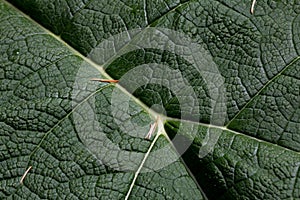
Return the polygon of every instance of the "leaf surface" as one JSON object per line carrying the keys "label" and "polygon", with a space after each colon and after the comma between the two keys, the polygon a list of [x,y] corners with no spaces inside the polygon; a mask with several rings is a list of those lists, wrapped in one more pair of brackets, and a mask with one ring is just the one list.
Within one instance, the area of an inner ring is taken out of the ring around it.
{"label": "leaf surface", "polygon": [[[251,2],[231,1],[159,1],[106,1],[10,0],[19,10],[3,0],[0,4],[0,64],[1,87],[0,128],[0,197],[11,199],[172,199],[299,199],[299,181],[300,117],[299,36],[300,4],[295,1],[257,1],[254,16],[249,11]],[[92,82],[92,78],[111,79],[121,79],[119,84]],[[159,125],[150,140],[144,139],[155,120]],[[20,179],[29,166],[33,166],[21,184]]]}

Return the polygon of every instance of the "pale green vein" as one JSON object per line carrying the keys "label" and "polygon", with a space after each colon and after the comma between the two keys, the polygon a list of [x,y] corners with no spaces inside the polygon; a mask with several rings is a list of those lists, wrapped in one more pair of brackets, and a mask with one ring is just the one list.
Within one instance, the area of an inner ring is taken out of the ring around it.
{"label": "pale green vein", "polygon": [[195,125],[204,127],[208,129],[214,128],[215,129],[219,129],[223,131],[226,131],[232,133],[236,136],[238,136],[239,135],[249,139],[250,140],[254,140],[260,143],[265,144],[271,145],[281,149],[285,151],[291,152],[296,154],[299,155],[300,155],[300,152],[298,152],[283,146],[281,146],[275,143],[271,143],[271,142],[260,139],[257,138],[252,136],[241,133],[227,128],[228,127],[223,126],[219,126],[210,124],[208,124],[197,122],[186,120],[174,118],[167,117],[165,118],[166,122],[169,121],[179,122],[195,124]]}
{"label": "pale green vein", "polygon": [[108,84],[100,88],[94,92],[92,93],[79,103],[66,115],[61,119],[49,130],[48,130],[42,138],[38,145],[36,147],[29,156],[30,159],[33,154],[34,154],[41,145],[46,138],[55,128],[59,126],[59,124],[69,117],[70,115],[76,111],[78,107],[79,107],[84,103],[86,102],[93,96],[97,93],[111,86],[112,85]]}
{"label": "pale green vein", "polygon": [[285,72],[286,70],[296,62],[299,60],[300,60],[300,56],[298,57],[297,57],[293,60],[286,66],[275,76],[272,78],[258,91],[257,92],[239,111],[227,124],[226,127],[229,127],[232,122],[242,113],[244,109],[248,107],[248,105],[250,105],[264,90],[266,88]]}

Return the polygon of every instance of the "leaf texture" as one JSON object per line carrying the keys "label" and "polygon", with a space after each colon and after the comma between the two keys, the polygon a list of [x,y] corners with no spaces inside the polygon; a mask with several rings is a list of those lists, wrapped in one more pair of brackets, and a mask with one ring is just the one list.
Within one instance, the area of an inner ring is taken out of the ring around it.
{"label": "leaf texture", "polygon": [[[257,1],[253,16],[249,11],[252,2],[235,0],[230,2],[221,0],[208,1],[150,0],[138,1],[116,0],[110,1],[10,0],[0,2],[0,102],[0,199],[299,199],[300,99],[299,54],[300,50],[299,23],[300,3],[296,1]],[[113,79],[121,80],[117,85],[91,81],[92,78]],[[145,137],[155,122],[158,127],[148,141]],[[20,184],[20,179],[30,165],[32,168]]]}

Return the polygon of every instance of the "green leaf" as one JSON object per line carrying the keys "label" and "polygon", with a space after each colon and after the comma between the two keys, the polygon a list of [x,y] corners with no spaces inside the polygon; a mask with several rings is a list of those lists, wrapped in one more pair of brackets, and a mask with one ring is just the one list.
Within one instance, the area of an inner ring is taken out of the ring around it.
{"label": "green leaf", "polygon": [[[252,1],[178,1],[174,0],[160,1],[106,1],[12,0],[8,2],[0,0],[0,104],[0,199],[299,199],[300,129],[300,50],[299,23],[300,4],[296,1],[256,1],[254,16],[249,12]],[[111,79],[120,79],[118,85],[92,81],[93,78]],[[158,125],[149,140],[145,138],[153,124]]]}
{"label": "green leaf", "polygon": [[[50,33],[5,2],[1,2],[1,72],[1,164],[0,171],[1,189],[0,197],[8,199],[85,199],[89,198],[102,199],[146,198],[159,199],[165,198],[172,199],[189,199],[195,197],[202,199],[201,192],[181,160],[174,160],[170,165],[153,169],[152,165],[159,166],[162,159],[176,156],[174,149],[170,148],[162,155],[152,152],[156,149],[170,144],[162,134],[149,141],[144,138],[152,121],[145,109],[132,100],[129,100],[129,109],[115,113],[111,113],[112,92],[120,91],[115,86],[91,81],[90,79],[105,77],[93,64],[64,43],[58,38]],[[136,130],[132,127],[130,136],[120,127],[120,123],[127,125],[129,120],[140,129]],[[25,171],[29,166],[33,167],[26,175]],[[25,172],[25,177],[21,184],[22,176]]]}

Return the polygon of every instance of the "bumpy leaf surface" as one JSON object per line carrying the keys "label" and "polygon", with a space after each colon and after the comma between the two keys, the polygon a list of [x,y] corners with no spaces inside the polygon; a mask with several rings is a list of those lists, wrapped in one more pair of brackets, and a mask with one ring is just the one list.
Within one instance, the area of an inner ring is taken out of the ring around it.
{"label": "bumpy leaf surface", "polygon": [[[300,155],[300,3],[296,1],[257,1],[253,15],[249,12],[251,1],[195,0],[143,0],[82,0],[0,0],[0,199],[300,199],[300,179],[299,175]],[[91,81],[92,78],[119,79],[120,83],[114,84]],[[144,138],[153,124],[158,124],[157,129],[148,140]],[[147,35],[147,30],[154,30],[160,33],[161,37]],[[141,81],[148,83],[135,87]],[[176,39],[176,34],[185,36]],[[26,175],[25,170],[32,167]]]}

